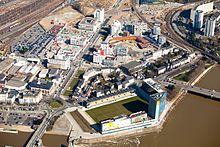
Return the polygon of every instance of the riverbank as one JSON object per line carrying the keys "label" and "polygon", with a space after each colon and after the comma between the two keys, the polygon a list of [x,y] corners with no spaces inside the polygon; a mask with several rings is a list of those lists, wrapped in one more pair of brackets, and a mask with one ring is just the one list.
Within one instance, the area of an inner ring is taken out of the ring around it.
{"label": "riverbank", "polygon": [[[170,114],[173,110],[184,97],[187,93],[186,91],[182,90],[181,89],[172,101],[170,101],[168,105],[168,109],[164,116],[162,118],[160,122],[157,126],[149,128],[144,128],[130,131],[118,133],[116,134],[112,134],[110,135],[97,138],[89,139],[80,139],[78,143],[83,144],[89,144],[101,142],[104,142],[110,139],[118,139],[126,137],[130,137],[138,135],[140,135],[148,133],[156,132],[160,132],[163,128],[164,123],[169,116]],[[201,73],[197,78],[189,82],[192,83],[194,85],[200,81],[210,70],[217,66],[215,64],[213,65],[201,72]]]}

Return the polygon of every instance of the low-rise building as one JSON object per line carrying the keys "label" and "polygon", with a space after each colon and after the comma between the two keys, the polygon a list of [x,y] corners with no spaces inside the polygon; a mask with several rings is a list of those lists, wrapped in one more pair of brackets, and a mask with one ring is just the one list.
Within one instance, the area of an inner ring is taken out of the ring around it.
{"label": "low-rise building", "polygon": [[44,69],[46,68],[42,69],[38,76],[40,77],[38,78],[46,78],[46,77],[48,73],[49,69]]}
{"label": "low-rise building", "polygon": [[11,104],[13,104],[14,103],[16,98],[17,98],[19,94],[18,91],[14,90],[11,90],[5,89],[1,91],[0,94],[0,102]]}
{"label": "low-rise building", "polygon": [[43,98],[42,93],[41,91],[28,91],[23,93],[23,97],[21,98],[19,98],[19,103],[22,104],[38,104],[41,100]]}
{"label": "low-rise building", "polygon": [[142,64],[140,62],[136,61],[132,61],[128,63],[123,65],[120,67],[121,69],[125,74],[132,75],[142,70]]}
{"label": "low-rise building", "polygon": [[92,32],[96,31],[99,25],[98,21],[94,18],[90,17],[86,17],[84,18],[79,22],[78,27],[79,29],[89,31],[94,31]]}
{"label": "low-rise building", "polygon": [[4,60],[0,62],[0,68],[1,66],[0,70],[0,74],[1,73],[9,69],[13,64],[14,60],[11,58],[8,58],[4,59]]}
{"label": "low-rise building", "polygon": [[43,94],[47,94],[45,95],[49,94],[49,95],[53,93],[55,89],[54,90],[54,86],[53,82],[46,81],[42,82],[36,80],[32,81],[29,85],[30,89],[33,91],[41,91],[42,93]]}
{"label": "low-rise building", "polygon": [[65,60],[57,59],[49,59],[48,62],[48,67],[62,69],[66,70],[70,68],[70,59]]}

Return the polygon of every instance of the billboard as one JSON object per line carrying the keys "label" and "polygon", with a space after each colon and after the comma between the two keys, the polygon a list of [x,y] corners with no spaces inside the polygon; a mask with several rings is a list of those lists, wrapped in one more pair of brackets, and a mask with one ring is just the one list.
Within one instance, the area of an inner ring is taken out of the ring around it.
{"label": "billboard", "polygon": [[119,129],[130,125],[131,123],[131,119],[126,117],[122,117],[124,118],[113,119],[106,122],[102,123],[102,131],[112,130],[115,129]]}
{"label": "billboard", "polygon": [[131,118],[131,122],[132,124],[135,123],[146,121],[148,119],[147,114],[148,113],[139,113],[141,114],[137,114],[134,116],[131,115],[130,118]]}

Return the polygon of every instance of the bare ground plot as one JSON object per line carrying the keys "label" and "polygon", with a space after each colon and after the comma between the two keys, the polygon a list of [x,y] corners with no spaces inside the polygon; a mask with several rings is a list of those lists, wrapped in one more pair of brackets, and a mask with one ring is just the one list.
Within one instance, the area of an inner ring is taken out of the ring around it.
{"label": "bare ground plot", "polygon": [[71,112],[71,114],[72,116],[82,129],[85,133],[86,132],[95,133],[96,132],[90,125],[87,121],[78,111],[78,110]]}

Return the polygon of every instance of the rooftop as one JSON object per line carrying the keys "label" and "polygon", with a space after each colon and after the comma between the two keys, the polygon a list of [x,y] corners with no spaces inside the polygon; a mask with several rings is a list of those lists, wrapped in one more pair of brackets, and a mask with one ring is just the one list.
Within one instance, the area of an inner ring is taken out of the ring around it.
{"label": "rooftop", "polygon": [[94,25],[97,21],[95,18],[91,17],[86,17],[82,19],[79,24],[90,25]]}
{"label": "rooftop", "polygon": [[35,80],[31,82],[29,86],[33,88],[37,88],[41,89],[50,90],[50,89],[53,85],[53,83],[48,81],[46,82],[39,82],[36,80]]}
{"label": "rooftop", "polygon": [[128,69],[131,69],[141,65],[141,63],[137,61],[132,61],[123,65],[122,66]]}

